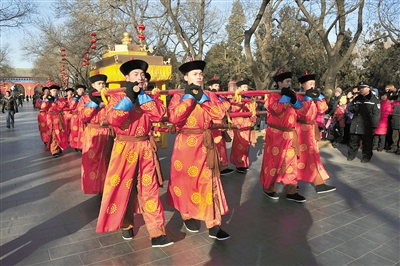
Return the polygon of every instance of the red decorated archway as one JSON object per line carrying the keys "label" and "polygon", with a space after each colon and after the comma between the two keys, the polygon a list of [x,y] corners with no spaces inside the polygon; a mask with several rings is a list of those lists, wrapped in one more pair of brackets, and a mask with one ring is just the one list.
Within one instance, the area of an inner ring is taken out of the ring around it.
{"label": "red decorated archway", "polygon": [[46,83],[41,82],[33,81],[35,82],[29,81],[24,82],[18,81],[20,82],[0,82],[0,89],[2,94],[4,95],[6,91],[11,91],[11,88],[16,85],[19,85],[23,87],[23,91],[19,90],[19,92],[24,94],[26,96],[32,96],[35,94],[35,90],[41,92],[41,88],[47,85],[44,84]]}

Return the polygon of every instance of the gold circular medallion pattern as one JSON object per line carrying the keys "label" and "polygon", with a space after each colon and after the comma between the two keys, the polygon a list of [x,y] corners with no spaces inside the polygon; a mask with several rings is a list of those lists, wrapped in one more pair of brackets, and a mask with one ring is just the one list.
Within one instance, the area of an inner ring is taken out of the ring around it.
{"label": "gold circular medallion pattern", "polygon": [[201,194],[197,192],[196,192],[192,194],[191,197],[191,201],[196,204],[199,204],[201,201]]}
{"label": "gold circular medallion pattern", "polygon": [[152,181],[152,176],[149,174],[143,174],[142,177],[142,185],[146,187],[151,185]]}
{"label": "gold circular medallion pattern", "polygon": [[186,140],[186,142],[187,146],[192,147],[196,146],[198,144],[198,140],[196,136],[194,135],[189,135]]}
{"label": "gold circular medallion pattern", "polygon": [[147,202],[146,200],[145,206],[145,210],[150,213],[151,213],[155,212],[157,208],[157,204],[155,200],[148,200]]}
{"label": "gold circular medallion pattern", "polygon": [[190,166],[188,169],[188,175],[192,177],[197,177],[199,173],[199,170],[197,166]]}
{"label": "gold circular medallion pattern", "polygon": [[190,128],[194,128],[196,126],[197,122],[196,118],[195,117],[191,115],[192,116],[189,116],[186,122],[187,127]]}
{"label": "gold circular medallion pattern", "polygon": [[138,153],[136,151],[132,150],[131,150],[127,153],[126,158],[127,162],[130,163],[135,163],[138,159]]}
{"label": "gold circular medallion pattern", "polygon": [[270,171],[270,175],[273,176],[277,175],[276,174],[277,170],[276,168],[272,168]]}
{"label": "gold circular medallion pattern", "polygon": [[111,176],[110,179],[110,185],[114,187],[118,186],[120,182],[120,177],[116,174],[115,174]]}
{"label": "gold circular medallion pattern", "polygon": [[117,205],[114,203],[110,204],[107,208],[106,213],[109,214],[114,214],[117,210]]}
{"label": "gold circular medallion pattern", "polygon": [[178,187],[176,185],[173,189],[174,193],[177,197],[180,197],[182,194],[181,189]]}
{"label": "gold circular medallion pattern", "polygon": [[115,146],[115,151],[116,153],[121,154],[122,151],[125,145],[125,142],[117,142]]}
{"label": "gold circular medallion pattern", "polygon": [[181,161],[179,160],[175,160],[174,165],[174,167],[177,171],[181,171],[183,169],[183,165]]}
{"label": "gold circular medallion pattern", "polygon": [[125,183],[125,187],[129,189],[131,188],[133,180],[131,177],[130,179],[128,179]]}

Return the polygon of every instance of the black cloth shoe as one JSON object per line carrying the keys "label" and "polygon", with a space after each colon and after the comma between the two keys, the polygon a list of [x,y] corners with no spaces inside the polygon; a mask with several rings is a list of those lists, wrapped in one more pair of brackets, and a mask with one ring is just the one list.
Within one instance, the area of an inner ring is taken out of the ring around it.
{"label": "black cloth shoe", "polygon": [[275,200],[278,199],[279,199],[279,195],[275,192],[268,193],[264,191],[263,192],[264,194],[270,198]]}
{"label": "black cloth shoe", "polygon": [[389,150],[385,151],[388,153],[396,153],[396,150],[391,149]]}
{"label": "black cloth shoe", "polygon": [[362,158],[361,161],[361,163],[366,163],[370,162],[370,159],[364,158]]}
{"label": "black cloth shoe", "polygon": [[243,173],[241,174],[247,173],[245,172],[249,169],[248,168],[242,167],[237,167],[236,170],[238,173]]}
{"label": "black cloth shoe", "polygon": [[378,148],[377,150],[378,152],[382,152],[383,150],[383,148]]}
{"label": "black cloth shoe", "polygon": [[9,129],[10,129],[10,126],[5,126]]}
{"label": "black cloth shoe", "polygon": [[134,234],[133,229],[133,228],[126,230],[122,230],[122,238],[125,240],[129,240],[133,239]]}
{"label": "black cloth shoe", "polygon": [[335,191],[336,189],[336,187],[324,184],[320,184],[322,185],[317,185],[315,188],[317,193],[319,194]]}
{"label": "black cloth shoe", "polygon": [[170,239],[164,235],[161,235],[161,236],[154,238],[151,239],[152,245],[152,247],[164,247],[169,246],[175,243]]}
{"label": "black cloth shoe", "polygon": [[229,169],[222,170],[220,173],[220,175],[226,175],[230,174],[234,172],[234,170],[227,168]]}
{"label": "black cloth shoe", "polygon": [[347,157],[347,161],[352,161],[356,158],[353,158]]}
{"label": "black cloth shoe", "polygon": [[332,142],[332,146],[335,148],[337,148],[341,145],[340,144],[335,142],[333,144]]}
{"label": "black cloth shoe", "polygon": [[55,158],[59,157],[59,156],[58,152],[57,154],[53,154],[54,159]]}
{"label": "black cloth shoe", "polygon": [[184,220],[184,225],[187,231],[188,230],[190,232],[194,233],[199,232],[199,225],[198,225],[196,220],[194,219],[190,219],[188,220]]}
{"label": "black cloth shoe", "polygon": [[209,229],[209,237],[212,238],[222,241],[230,238],[230,235],[224,231],[218,226],[215,226]]}
{"label": "black cloth shoe", "polygon": [[287,200],[294,201],[300,203],[305,202],[306,200],[306,198],[302,196],[297,193],[293,194],[287,194],[286,197]]}

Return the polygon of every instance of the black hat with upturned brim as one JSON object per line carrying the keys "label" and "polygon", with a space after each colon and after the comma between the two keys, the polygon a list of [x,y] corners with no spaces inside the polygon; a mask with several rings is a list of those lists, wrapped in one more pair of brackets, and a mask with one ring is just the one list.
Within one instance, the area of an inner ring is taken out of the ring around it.
{"label": "black hat with upturned brim", "polygon": [[151,78],[151,77],[150,73],[146,72],[145,75],[146,80],[147,78],[147,82],[150,82]]}
{"label": "black hat with upturned brim", "polygon": [[213,79],[207,82],[208,87],[209,86],[211,86],[215,84],[221,84],[221,81],[218,79]]}
{"label": "black hat with upturned brim", "polygon": [[43,93],[46,89],[49,90],[50,90],[49,87],[45,86],[47,87],[43,87],[42,90]]}
{"label": "black hat with upturned brim", "polygon": [[79,84],[75,86],[75,88],[76,90],[80,88],[84,88],[82,89],[86,90],[86,86],[81,84]]}
{"label": "black hat with upturned brim", "polygon": [[239,81],[236,83],[237,88],[238,87],[239,87],[243,85],[249,85],[249,80],[248,79],[244,79]]}
{"label": "black hat with upturned brim", "polygon": [[129,75],[129,74],[132,70],[139,69],[144,70],[142,71],[146,72],[148,68],[148,63],[142,60],[137,59],[135,60],[131,60],[124,63],[120,66],[120,70],[123,75]]}
{"label": "black hat with upturned brim", "polygon": [[185,75],[189,72],[193,70],[200,70],[204,71],[205,65],[206,67],[206,62],[201,60],[195,60],[193,61],[192,61],[185,63],[179,67],[179,71],[184,75]]}
{"label": "black hat with upturned brim", "polygon": [[286,79],[288,78],[292,78],[292,72],[284,72],[281,68],[278,73],[273,77],[273,80],[276,82],[281,82]]}
{"label": "black hat with upturned brim", "polygon": [[60,90],[60,86],[56,85],[58,84],[54,84],[50,86],[49,85],[49,90],[55,89]]}
{"label": "black hat with upturned brim", "polygon": [[107,80],[107,76],[103,74],[97,74],[89,78],[89,81],[92,83],[94,83],[98,81],[102,81],[106,82]]}
{"label": "black hat with upturned brim", "polygon": [[310,80],[315,80],[316,76],[316,74],[309,74],[309,72],[307,71],[305,71],[304,75],[299,78],[298,77],[298,81],[302,84]]}
{"label": "black hat with upturned brim", "polygon": [[66,91],[64,92],[70,91],[74,92],[74,89],[72,88],[68,88],[64,90]]}

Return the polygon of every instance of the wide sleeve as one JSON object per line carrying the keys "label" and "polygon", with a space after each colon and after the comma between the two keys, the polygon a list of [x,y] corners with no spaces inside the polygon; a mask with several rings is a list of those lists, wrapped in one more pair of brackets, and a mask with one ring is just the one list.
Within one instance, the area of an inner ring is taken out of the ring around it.
{"label": "wide sleeve", "polygon": [[170,122],[176,125],[178,125],[185,122],[186,120],[197,104],[195,99],[188,94],[184,94],[184,96],[181,92],[180,94],[175,94],[172,98],[168,106],[168,118]]}
{"label": "wide sleeve", "polygon": [[130,115],[130,111],[134,108],[134,105],[131,100],[127,97],[126,97],[124,93],[120,93],[111,95],[111,97],[109,103],[106,107],[106,116],[107,122],[111,125],[115,127],[120,127]]}
{"label": "wide sleeve", "polygon": [[225,115],[225,109],[223,106],[223,102],[220,101],[215,93],[207,93],[205,91],[202,97],[198,102],[200,104],[204,111],[210,115],[211,119],[215,119],[215,120],[219,119],[223,119]]}
{"label": "wide sleeve", "polygon": [[270,115],[275,116],[279,116],[291,105],[288,101],[288,103],[280,103],[279,100],[281,99],[281,95],[276,93],[272,93],[267,99],[266,104],[265,102],[265,107]]}
{"label": "wide sleeve", "polygon": [[139,104],[142,111],[149,117],[150,121],[155,122],[157,122],[161,121],[166,112],[166,108],[163,103],[159,98],[155,98],[155,99],[148,95],[142,90],[141,94],[139,94],[138,99]]}
{"label": "wide sleeve", "polygon": [[98,105],[92,101],[91,101],[87,95],[83,96],[82,95],[80,102],[80,108],[78,108],[78,114],[82,122],[86,123],[90,121],[96,115],[98,111]]}
{"label": "wide sleeve", "polygon": [[71,111],[75,109],[77,107],[78,101],[76,98],[72,98],[74,99],[70,102],[67,101],[68,104],[64,107],[63,111]]}

